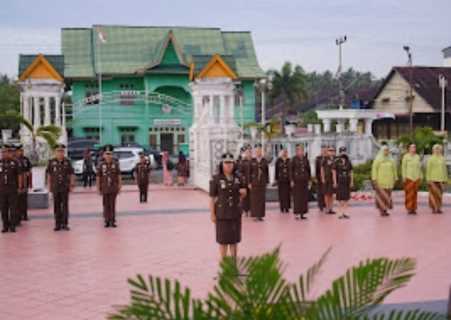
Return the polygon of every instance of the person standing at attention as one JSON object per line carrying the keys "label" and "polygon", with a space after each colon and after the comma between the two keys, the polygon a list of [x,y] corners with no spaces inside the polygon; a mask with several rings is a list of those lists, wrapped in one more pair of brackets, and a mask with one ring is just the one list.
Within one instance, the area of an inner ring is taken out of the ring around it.
{"label": "person standing at attention", "polygon": [[414,215],[417,214],[417,206],[418,190],[420,186],[422,178],[422,168],[420,156],[416,153],[416,145],[412,143],[409,147],[408,152],[403,156],[402,161],[402,177],[404,185],[405,197],[405,206],[407,210],[408,214]]}
{"label": "person standing at attention", "polygon": [[446,160],[443,155],[443,148],[440,144],[435,144],[432,150],[433,152],[432,156],[428,160],[426,166],[426,179],[428,184],[429,194],[429,205],[431,209],[433,214],[442,214],[443,197],[443,192],[444,188],[448,181],[448,175],[446,163]]}

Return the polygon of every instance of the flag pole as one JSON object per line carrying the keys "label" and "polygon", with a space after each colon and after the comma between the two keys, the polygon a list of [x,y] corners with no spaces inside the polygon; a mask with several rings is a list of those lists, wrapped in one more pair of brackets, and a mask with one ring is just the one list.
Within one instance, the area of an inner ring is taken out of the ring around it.
{"label": "flag pole", "polygon": [[99,144],[102,145],[103,143],[103,139],[102,108],[103,103],[102,86],[102,75],[100,57],[100,46],[99,39],[101,43],[102,41],[103,36],[101,35],[101,31],[99,27],[97,29],[97,36],[96,40],[97,48],[96,52],[98,68],[98,73],[99,103],[98,107],[99,125]]}

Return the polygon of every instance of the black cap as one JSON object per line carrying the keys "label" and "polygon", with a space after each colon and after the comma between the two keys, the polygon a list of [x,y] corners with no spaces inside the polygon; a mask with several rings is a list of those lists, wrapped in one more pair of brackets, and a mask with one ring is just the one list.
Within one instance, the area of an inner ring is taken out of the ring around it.
{"label": "black cap", "polygon": [[339,148],[339,151],[340,153],[348,151],[347,150],[347,148],[343,146]]}
{"label": "black cap", "polygon": [[55,150],[63,150],[67,147],[63,144],[58,144],[55,146]]}
{"label": "black cap", "polygon": [[2,147],[2,149],[7,150],[11,149],[11,145],[9,144],[3,144]]}
{"label": "black cap", "polygon": [[113,152],[114,148],[111,144],[108,144],[104,146],[103,151],[106,152]]}
{"label": "black cap", "polygon": [[246,151],[248,149],[244,146],[240,148],[240,151],[241,153]]}
{"label": "black cap", "polygon": [[257,145],[256,143],[254,147],[257,148],[261,148],[262,146],[262,144],[261,143],[257,143]]}
{"label": "black cap", "polygon": [[144,156],[145,155],[143,151],[141,151],[137,154],[139,154],[139,156]]}
{"label": "black cap", "polygon": [[232,154],[230,153],[224,153],[221,158],[222,158],[222,161],[225,162],[233,162],[234,160],[234,158]]}
{"label": "black cap", "polygon": [[23,149],[23,145],[21,144],[16,144],[15,146],[16,150],[22,150]]}

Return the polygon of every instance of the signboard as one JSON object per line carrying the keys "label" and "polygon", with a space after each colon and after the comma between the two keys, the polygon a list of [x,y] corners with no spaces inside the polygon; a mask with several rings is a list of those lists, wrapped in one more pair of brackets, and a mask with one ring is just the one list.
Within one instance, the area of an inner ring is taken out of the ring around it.
{"label": "signboard", "polygon": [[156,126],[160,127],[171,126],[181,126],[182,122],[181,119],[154,119],[153,121],[153,125]]}

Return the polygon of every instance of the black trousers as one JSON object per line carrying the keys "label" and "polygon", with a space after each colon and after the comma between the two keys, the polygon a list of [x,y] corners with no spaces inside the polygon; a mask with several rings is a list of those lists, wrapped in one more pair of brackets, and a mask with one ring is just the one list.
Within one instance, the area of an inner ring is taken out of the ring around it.
{"label": "black trousers", "polygon": [[0,192],[0,205],[3,225],[3,229],[14,228],[18,222],[17,211],[17,206],[18,192]]}
{"label": "black trousers", "polygon": [[55,225],[58,226],[67,226],[68,224],[69,213],[68,208],[68,202],[69,194],[66,190],[66,192],[55,192],[53,193],[54,203],[54,211]]}
{"label": "black trousers", "polygon": [[94,176],[92,172],[83,172],[83,186],[86,187],[88,186],[91,187],[93,183],[93,180]]}
{"label": "black trousers", "polygon": [[26,191],[18,194],[17,211],[17,216],[19,221],[22,220],[28,219],[28,191]]}
{"label": "black trousers", "polygon": [[106,222],[114,222],[117,220],[115,219],[116,213],[116,201],[117,193],[106,193],[108,194],[103,194],[103,213],[105,221]]}
{"label": "black trousers", "polygon": [[139,201],[142,202],[147,202],[148,194],[148,185],[139,185]]}

